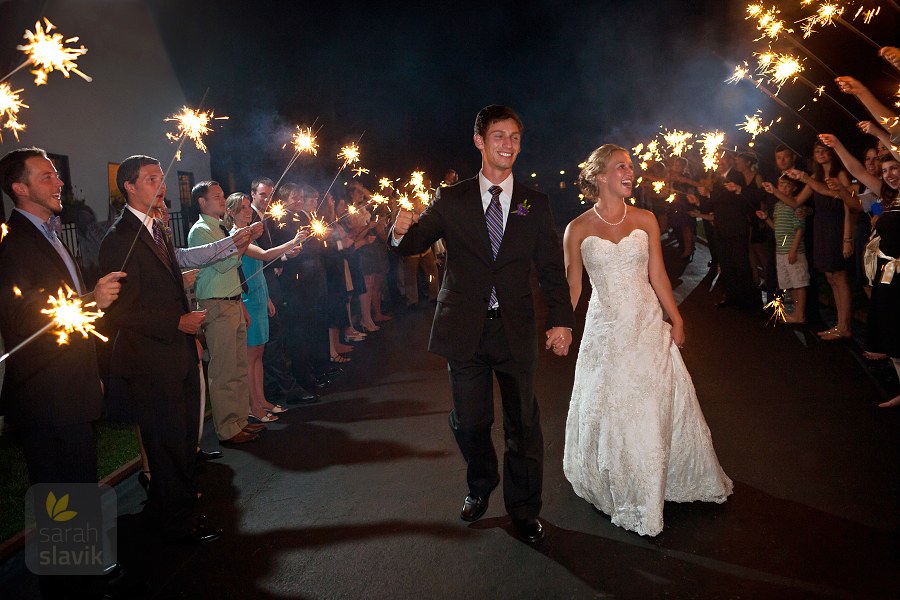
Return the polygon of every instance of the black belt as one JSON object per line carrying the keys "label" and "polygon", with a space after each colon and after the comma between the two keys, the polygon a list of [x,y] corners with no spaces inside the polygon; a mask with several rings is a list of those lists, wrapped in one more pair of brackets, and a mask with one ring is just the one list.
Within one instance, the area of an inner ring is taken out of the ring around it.
{"label": "black belt", "polygon": [[237,301],[242,300],[242,296],[240,295],[234,295],[236,296],[228,297],[217,297],[209,298],[206,300],[234,301]]}
{"label": "black belt", "polygon": [[498,307],[496,308],[488,309],[486,314],[486,318],[489,319],[495,319],[500,318],[500,308]]}

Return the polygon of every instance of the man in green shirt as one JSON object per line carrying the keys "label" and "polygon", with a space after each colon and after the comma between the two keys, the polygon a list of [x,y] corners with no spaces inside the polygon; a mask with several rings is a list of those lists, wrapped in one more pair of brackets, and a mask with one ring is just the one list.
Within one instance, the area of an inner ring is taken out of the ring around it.
{"label": "man in green shirt", "polygon": [[[196,279],[195,294],[201,308],[207,310],[203,328],[210,357],[208,373],[209,393],[214,425],[220,441],[228,443],[242,443],[255,440],[265,425],[248,423],[249,407],[249,389],[246,326],[250,319],[242,301],[242,280],[239,274],[242,253],[236,253],[226,259],[200,270]],[[213,181],[202,181],[192,188],[192,200],[200,211],[198,220],[191,228],[188,237],[188,246],[193,247],[224,239],[228,234],[221,219],[225,216],[225,194],[220,185]]]}

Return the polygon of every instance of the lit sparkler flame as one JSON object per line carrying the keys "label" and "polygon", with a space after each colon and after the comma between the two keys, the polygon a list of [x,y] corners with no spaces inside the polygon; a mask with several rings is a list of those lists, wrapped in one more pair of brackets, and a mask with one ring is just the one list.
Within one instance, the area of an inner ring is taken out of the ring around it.
{"label": "lit sparkler flame", "polygon": [[737,124],[739,129],[745,131],[751,135],[751,142],[759,135],[769,130],[772,123],[765,125],[762,120],[761,111],[757,110],[755,114],[751,116],[745,115],[745,122]]}
{"label": "lit sparkler flame", "polygon": [[[29,106],[23,103],[19,96],[19,92],[24,91],[21,89],[13,91],[8,83],[0,83],[0,126],[11,130],[17,141],[19,141],[18,132],[24,129],[26,126],[18,121],[18,114],[21,108],[29,108]],[[0,142],[2,142],[2,133],[0,133]]]}
{"label": "lit sparkler flame", "polygon": [[665,182],[663,181],[653,181],[651,184],[654,193],[658,194],[662,192],[662,191],[665,187]]}
{"label": "lit sparkler flame", "polygon": [[[313,236],[319,239],[324,239],[326,236],[328,227],[324,220],[320,218],[313,213],[309,226],[310,231]],[[349,210],[350,206],[348,206],[348,212]]]}
{"label": "lit sparkler flame", "polygon": [[361,167],[357,167],[352,170],[354,174],[355,177],[359,177],[363,174],[367,174],[371,171],[369,169]]}
{"label": "lit sparkler flame", "polygon": [[704,167],[709,171],[713,171],[717,169],[720,156],[719,150],[725,139],[724,133],[717,131],[705,133],[699,136],[701,144],[701,157]]}
{"label": "lit sparkler flame", "polygon": [[5,223],[0,223],[0,242],[2,242],[4,238],[5,238],[9,231],[8,225]]}
{"label": "lit sparkler flame", "polygon": [[379,181],[379,185],[382,190],[393,187],[392,185],[392,181],[386,177],[382,177]]}
{"label": "lit sparkler flame", "polygon": [[198,150],[205,153],[208,149],[202,139],[203,135],[208,134],[211,130],[208,123],[212,120],[226,120],[230,117],[215,117],[213,111],[206,111],[194,110],[183,106],[181,112],[163,120],[177,122],[177,134],[167,132],[166,135],[171,141],[177,141],[182,137],[186,137],[193,140]]}
{"label": "lit sparkler flame", "polygon": [[347,206],[347,210],[348,214],[353,215],[357,214],[359,211],[355,204],[350,204]]}
{"label": "lit sparkler flame", "polygon": [[744,65],[736,65],[733,72],[732,76],[725,80],[726,83],[737,83],[742,80],[749,77],[750,70],[745,61]]}
{"label": "lit sparkler flame", "polygon": [[694,137],[692,133],[675,130],[671,132],[667,131],[663,134],[663,139],[667,142],[669,153],[672,156],[682,156],[685,151],[690,149],[694,146],[689,140]]}
{"label": "lit sparkler flame", "polygon": [[337,157],[343,160],[345,166],[354,164],[359,161],[360,153],[358,146],[355,144],[351,144],[341,148],[340,152],[338,153]]}
{"label": "lit sparkler flame", "polygon": [[800,60],[795,56],[788,54],[782,54],[768,51],[763,53],[758,54],[758,72],[762,75],[768,75],[770,83],[773,83],[779,90],[788,80],[795,79],[803,70],[803,66]]}
{"label": "lit sparkler flame", "polygon": [[665,202],[672,204],[676,198],[676,194],[675,193],[671,193],[666,199]]}
{"label": "lit sparkler flame", "polygon": [[424,186],[424,173],[421,171],[414,171],[411,175],[408,185],[413,188],[417,190]]}
{"label": "lit sparkler flame", "polygon": [[48,301],[51,308],[41,310],[42,313],[50,316],[58,329],[54,332],[57,336],[57,344],[63,345],[68,343],[69,335],[79,333],[85,338],[92,334],[105,342],[109,339],[96,331],[93,322],[104,315],[103,311],[87,311],[83,309],[96,306],[96,302],[90,302],[85,305],[70,287],[66,286],[65,292],[61,287],[58,292],[58,297],[49,296]]}
{"label": "lit sparkler flame", "polygon": [[431,196],[427,190],[423,188],[415,193],[416,198],[418,199],[420,203],[427,206],[431,200]]}
{"label": "lit sparkler flame", "polygon": [[776,294],[773,300],[768,303],[764,306],[764,310],[772,309],[772,315],[767,323],[777,324],[777,321],[786,322],[786,316],[783,298],[783,291],[782,293]]}
{"label": "lit sparkler flame", "polygon": [[376,205],[388,204],[388,198],[381,194],[376,193],[371,196],[371,204]]}
{"label": "lit sparkler flame", "polygon": [[13,292],[16,297],[22,297],[23,293],[19,287],[14,285],[12,289]]}
{"label": "lit sparkler flame", "polygon": [[780,33],[784,32],[791,33],[793,30],[786,27],[784,21],[778,18],[780,12],[775,6],[768,10],[761,5],[755,4],[747,7],[748,14],[747,19],[757,19],[757,30],[761,31],[762,35],[754,41],[758,41],[764,38],[777,39]]}
{"label": "lit sparkler flame", "polygon": [[25,53],[29,60],[36,68],[30,72],[35,76],[35,85],[42,85],[46,83],[49,74],[55,70],[61,72],[67,79],[72,71],[90,83],[93,79],[76,68],[76,59],[88,51],[83,45],[79,47],[66,47],[65,44],[78,42],[79,37],[65,38],[58,32],[49,34],[55,27],[48,19],[44,17],[45,29],[38,20],[35,24],[35,32],[26,29],[24,37],[29,43],[16,47]]}
{"label": "lit sparkler flame", "polygon": [[273,219],[277,221],[281,221],[287,214],[287,210],[283,201],[274,201],[269,204],[265,214]]}
{"label": "lit sparkler flame", "polygon": [[[816,13],[797,22],[803,24],[804,39],[810,37],[815,31],[815,27],[820,25],[823,26],[834,25],[834,19],[840,17],[843,13],[844,9],[842,6],[828,2],[825,2],[819,6]],[[811,1],[807,1],[802,4],[811,4]]]}
{"label": "lit sparkler flame", "polygon": [[408,197],[404,195],[399,197],[397,203],[400,208],[407,211],[412,211],[414,208],[413,204],[410,201]]}
{"label": "lit sparkler flame", "polygon": [[301,154],[305,153],[313,155],[317,155],[318,147],[316,137],[312,132],[310,127],[303,129],[298,125],[291,139],[291,144],[297,154]]}

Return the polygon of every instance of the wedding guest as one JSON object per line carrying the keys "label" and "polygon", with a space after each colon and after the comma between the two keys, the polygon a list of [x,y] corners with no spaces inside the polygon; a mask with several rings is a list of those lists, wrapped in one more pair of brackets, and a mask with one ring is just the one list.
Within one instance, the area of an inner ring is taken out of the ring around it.
{"label": "wedding guest", "polygon": [[[195,287],[197,300],[200,307],[207,312],[203,330],[209,355],[209,393],[213,414],[213,422],[220,442],[238,444],[255,440],[264,426],[248,423],[250,393],[249,388],[247,354],[247,325],[250,319],[242,300],[241,256],[233,255],[227,259],[201,269],[197,276]],[[201,213],[198,220],[191,228],[188,237],[188,245],[195,246],[224,239],[229,234],[222,221],[226,208],[224,191],[216,181],[202,181],[194,186],[191,192],[192,198]]]}
{"label": "wedding guest", "polygon": [[[302,241],[307,237],[306,233],[298,230],[293,238],[280,245],[264,250],[252,243],[247,247],[242,256],[242,266],[246,280],[247,290],[242,293],[242,300],[250,318],[250,323],[247,329],[247,342],[248,372],[250,395],[250,415],[258,422],[267,423],[279,420],[277,415],[287,411],[285,407],[270,402],[266,399],[264,387],[263,356],[269,332],[269,323],[268,316],[275,314],[276,308],[269,297],[265,279],[260,272],[264,265],[283,255],[294,256],[299,252]],[[224,222],[226,228],[235,231],[250,225],[253,213],[249,196],[241,192],[230,194],[226,200],[226,211]]]}
{"label": "wedding guest", "polygon": [[174,251],[157,222],[148,216],[149,210],[163,202],[166,188],[161,167],[156,159],[145,156],[131,156],[120,164],[116,179],[117,187],[126,199],[126,207],[105,236],[100,249],[100,268],[126,264],[128,276],[121,290],[119,301],[111,306],[106,315],[116,332],[110,362],[110,379],[121,380],[134,404],[154,482],[150,488],[146,510],[165,539],[171,542],[210,542],[220,538],[221,531],[210,527],[194,514],[197,498],[193,480],[197,441],[199,392],[198,360],[194,336],[199,332],[207,312],[190,310]]}
{"label": "wedding guest", "polygon": [[847,271],[847,258],[844,246],[851,242],[845,235],[845,205],[852,210],[859,211],[859,202],[849,194],[849,175],[833,150],[817,139],[813,147],[813,174],[809,175],[796,169],[788,170],[787,175],[806,185],[793,200],[781,200],[796,208],[812,199],[815,213],[813,224],[816,243],[815,248],[814,263],[817,269],[825,273],[834,297],[837,322],[831,329],[819,332],[819,337],[826,341],[851,338],[850,324],[852,317],[851,295]]}
{"label": "wedding guest", "polygon": [[794,324],[805,323],[806,292],[809,281],[808,267],[803,239],[805,228],[805,220],[797,217],[795,209],[780,199],[791,200],[800,189],[795,181],[784,175],[779,178],[777,189],[768,182],[762,184],[764,189],[778,199],[771,215],[761,210],[756,215],[774,231],[777,275],[779,288],[789,290],[794,307],[793,312],[785,317],[786,322]]}
{"label": "wedding guest", "polygon": [[[304,404],[317,402],[319,398],[316,394],[302,387],[293,375],[287,356],[284,329],[281,319],[281,310],[269,316],[269,340],[266,344],[263,357],[264,375],[264,383],[267,397],[278,403]],[[258,177],[251,182],[251,194],[253,213],[253,222],[262,222],[264,226],[263,234],[256,240],[256,244],[264,250],[274,247],[278,228],[278,223],[266,215],[274,190],[274,181],[266,177]],[[283,295],[278,275],[282,272],[281,262],[277,261],[265,267],[264,272],[268,293],[276,309],[284,305]]]}

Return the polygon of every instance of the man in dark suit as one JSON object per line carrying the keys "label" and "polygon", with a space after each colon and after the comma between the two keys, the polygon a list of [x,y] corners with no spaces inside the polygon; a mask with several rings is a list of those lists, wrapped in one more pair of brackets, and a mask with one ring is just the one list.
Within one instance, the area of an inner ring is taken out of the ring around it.
{"label": "man in dark suit", "polygon": [[710,205],[714,216],[717,251],[721,274],[720,276],[725,298],[717,307],[735,307],[752,310],[761,308],[761,299],[759,291],[753,282],[749,256],[750,251],[749,244],[751,219],[755,219],[755,210],[759,207],[762,190],[753,186],[747,186],[744,177],[733,168],[733,157],[727,153],[720,164],[720,170],[724,170],[723,176],[714,181],[710,195]]}
{"label": "man in dark suit", "polygon": [[[101,416],[102,394],[93,339],[71,335],[68,344],[60,346],[53,335],[42,335],[8,359],[1,400],[6,420],[17,428],[22,440],[31,483],[97,482],[96,457],[91,423]],[[16,205],[8,222],[9,233],[0,246],[0,329],[8,350],[47,324],[48,317],[40,312],[47,304],[47,298],[66,286],[80,295],[87,292],[79,268],[48,220],[62,210],[60,195],[63,184],[43,150],[34,147],[11,151],[0,160],[0,184]],[[117,298],[124,273],[115,271],[100,279],[92,294],[98,308],[105,309]]]}
{"label": "man in dark suit", "polygon": [[[284,402],[305,404],[318,402],[319,397],[301,386],[296,380],[287,361],[287,351],[281,313],[285,304],[279,275],[283,268],[280,260],[266,266],[264,272],[269,294],[277,313],[269,317],[269,339],[265,347],[263,359],[266,396],[274,403]],[[275,221],[265,216],[274,191],[275,182],[266,177],[258,177],[251,182],[251,203],[253,210],[252,223],[264,222],[264,233],[255,241],[264,251],[273,247],[278,236],[278,227]]]}
{"label": "man in dark suit", "polygon": [[[97,462],[92,424],[101,415],[102,393],[93,338],[70,335],[68,344],[59,345],[55,336],[46,332],[8,358],[0,403],[0,411],[16,429],[21,442],[31,484],[97,483]],[[77,263],[57,236],[58,213],[62,211],[60,196],[63,184],[44,151],[35,147],[11,151],[0,160],[0,186],[16,204],[7,223],[9,233],[0,244],[0,332],[10,350],[46,325],[49,317],[39,312],[46,307],[48,297],[67,287],[81,296],[88,292]],[[91,578],[80,576],[40,576],[39,583],[43,598],[85,597],[95,585]],[[124,273],[114,272],[101,278],[92,293],[83,298],[85,303],[94,300],[100,309],[105,309],[117,299]]]}
{"label": "man in dark suit", "polygon": [[504,502],[518,536],[532,544],[542,540],[543,532],[538,516],[541,506],[543,459],[543,445],[538,406],[533,390],[537,353],[535,316],[530,277],[533,263],[548,309],[546,347],[559,355],[568,354],[573,318],[560,243],[554,229],[547,196],[512,180],[512,167],[519,152],[522,127],[519,117],[508,107],[492,105],[479,112],[475,122],[474,142],[483,159],[479,176],[438,190],[430,207],[413,223],[413,213],[400,211],[389,241],[401,255],[421,253],[442,237],[446,245],[446,271],[439,295],[428,349],[448,358],[453,407],[449,422],[467,465],[468,492],[460,518],[474,522],[486,512],[490,493],[499,484],[498,463],[490,436],[493,423],[492,373],[497,377],[503,405],[506,446],[504,456]]}
{"label": "man in dark suit", "polygon": [[163,203],[166,188],[159,162],[147,156],[131,156],[120,164],[116,184],[128,203],[102,241],[99,255],[101,268],[125,266],[128,275],[122,286],[119,301],[109,310],[107,317],[116,332],[110,359],[110,378],[119,378],[124,384],[135,409],[152,474],[147,510],[168,542],[206,542],[218,539],[222,531],[209,528],[193,516],[196,494],[193,483],[198,422],[199,382],[195,337],[205,317],[205,311],[191,311],[184,292],[182,276],[173,249],[156,220],[146,215],[155,206]]}

